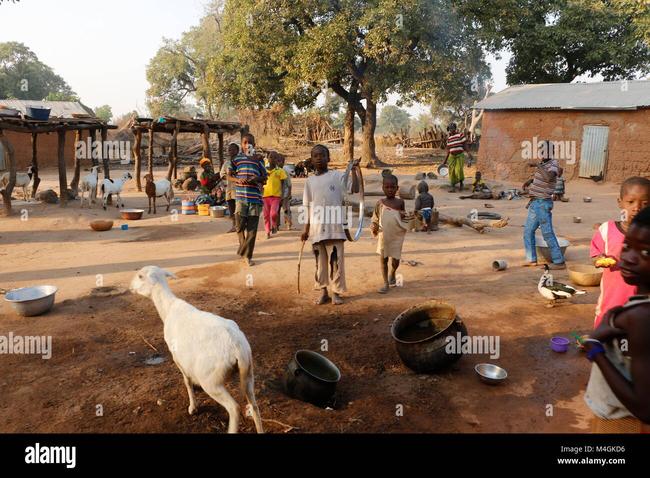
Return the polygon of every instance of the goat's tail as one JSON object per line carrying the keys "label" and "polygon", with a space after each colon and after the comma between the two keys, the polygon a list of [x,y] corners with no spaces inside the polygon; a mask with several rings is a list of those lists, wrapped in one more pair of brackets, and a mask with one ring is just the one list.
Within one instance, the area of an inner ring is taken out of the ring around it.
{"label": "goat's tail", "polygon": [[105,189],[105,188],[103,183],[102,182],[100,189],[101,194],[103,197]]}
{"label": "goat's tail", "polygon": [[252,415],[255,425],[257,433],[264,433],[262,421],[256,400],[254,390],[254,379],[252,354],[249,346],[244,350],[240,350],[237,359],[241,391],[246,398],[248,404],[246,414],[246,416]]}

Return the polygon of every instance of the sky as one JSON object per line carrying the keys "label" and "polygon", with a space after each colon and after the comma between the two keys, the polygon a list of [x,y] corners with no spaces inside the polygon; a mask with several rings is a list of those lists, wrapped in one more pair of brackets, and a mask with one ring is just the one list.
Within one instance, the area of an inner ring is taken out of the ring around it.
{"label": "sky", "polygon": [[[0,42],[14,41],[24,43],[46,64],[65,80],[80,97],[83,103],[92,108],[106,104],[110,105],[115,117],[133,110],[145,111],[145,92],[148,87],[145,74],[146,65],[162,44],[162,38],[179,38],[183,32],[196,25],[204,13],[206,0],[22,0],[16,4],[4,2],[0,7]],[[498,92],[506,87],[505,74],[506,57],[499,61],[491,59],[494,82],[493,91]],[[415,105],[407,109],[412,116],[428,109],[422,105]],[[391,97],[388,103],[394,103],[397,98]]]}

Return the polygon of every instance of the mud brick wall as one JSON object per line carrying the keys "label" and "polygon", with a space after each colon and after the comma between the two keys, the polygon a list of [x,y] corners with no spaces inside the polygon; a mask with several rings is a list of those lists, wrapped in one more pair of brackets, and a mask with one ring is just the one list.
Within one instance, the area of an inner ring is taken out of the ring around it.
{"label": "mud brick wall", "polygon": [[485,111],[482,121],[482,130],[477,167],[486,178],[505,181],[524,181],[532,174],[526,160],[522,158],[522,141],[533,141],[534,136],[540,141],[547,139],[554,141],[576,141],[576,161],[574,165],[567,165],[565,160],[560,161],[561,166],[565,168],[565,178],[569,180],[578,178],[583,130],[584,125],[601,125],[609,127],[609,152],[606,164],[605,180],[617,183],[632,175],[650,176],[650,108],[630,111]]}
{"label": "mud brick wall", "polygon": [[[54,167],[58,167],[58,135],[55,133],[39,134],[37,138],[37,156],[39,169]],[[25,133],[19,133],[5,130],[5,134],[15,151],[15,155],[18,172],[25,172],[28,167],[31,163],[32,155],[31,134]],[[68,168],[72,168],[74,164],[74,160],[75,150],[74,146],[75,138],[75,133],[71,131],[66,133],[65,154],[65,160]],[[83,134],[84,141],[87,136],[87,132]],[[5,163],[8,168],[7,159]]]}

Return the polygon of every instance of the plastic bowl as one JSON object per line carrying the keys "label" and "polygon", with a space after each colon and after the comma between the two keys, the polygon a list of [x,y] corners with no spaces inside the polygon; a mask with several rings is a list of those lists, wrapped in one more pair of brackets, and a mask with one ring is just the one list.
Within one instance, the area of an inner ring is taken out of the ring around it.
{"label": "plastic bowl", "polygon": [[551,348],[554,352],[563,353],[567,352],[570,342],[569,340],[564,337],[558,337],[553,337],[550,342]]}
{"label": "plastic bowl", "polygon": [[5,296],[5,301],[9,302],[18,314],[22,316],[34,316],[43,314],[51,309],[55,300],[55,295],[58,290],[56,286],[48,285],[40,286],[28,287],[10,290]]}

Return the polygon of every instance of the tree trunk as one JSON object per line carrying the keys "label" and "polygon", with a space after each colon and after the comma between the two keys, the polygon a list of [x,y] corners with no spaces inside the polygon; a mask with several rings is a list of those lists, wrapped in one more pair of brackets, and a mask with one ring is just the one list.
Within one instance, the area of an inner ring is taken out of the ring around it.
{"label": "tree trunk", "polygon": [[354,143],[355,137],[354,124],[355,112],[354,108],[348,104],[344,121],[344,141],[343,150],[344,160],[348,162],[354,159]]}
{"label": "tree trunk", "polygon": [[385,164],[380,161],[376,156],[375,133],[377,117],[376,104],[373,100],[366,98],[366,110],[365,121],[363,124],[363,130],[362,132],[364,140],[362,148],[362,159],[361,163],[364,167],[373,168],[384,166]]}
{"label": "tree trunk", "polygon": [[5,215],[9,217],[12,213],[11,197],[16,179],[16,165],[14,151],[13,147],[4,134],[2,130],[0,130],[0,143],[4,149],[8,164],[9,172],[9,182],[4,190],[1,191],[3,199]]}
{"label": "tree trunk", "polygon": [[82,131],[76,129],[75,134],[75,144],[74,171],[74,175],[72,180],[70,184],[70,188],[76,196],[78,192],[79,183],[80,179],[81,159],[80,155],[77,152],[77,146],[82,140]]}
{"label": "tree trunk", "polygon": [[203,148],[203,157],[210,159],[211,162],[212,160],[211,151],[209,141],[210,130],[207,124],[204,125],[204,130],[201,136],[202,140]]}
{"label": "tree trunk", "polygon": [[219,158],[219,163],[220,161],[219,168],[219,172],[224,163],[224,137],[223,133],[218,133]]}
{"label": "tree trunk", "polygon": [[134,173],[138,192],[142,192],[141,175],[142,155],[141,148],[142,132],[139,128],[135,133],[135,142],[133,150],[134,158],[135,162],[134,169]]}
{"label": "tree trunk", "polygon": [[32,161],[31,161],[33,177],[33,183],[31,195],[34,199],[37,192],[38,187],[41,181],[38,171],[37,150],[37,133],[32,133],[31,137],[32,155]]}
{"label": "tree trunk", "polygon": [[57,132],[58,136],[58,166],[59,174],[60,204],[61,207],[66,207],[68,198],[67,191],[67,176],[65,160],[65,144],[66,130],[60,130]]}

